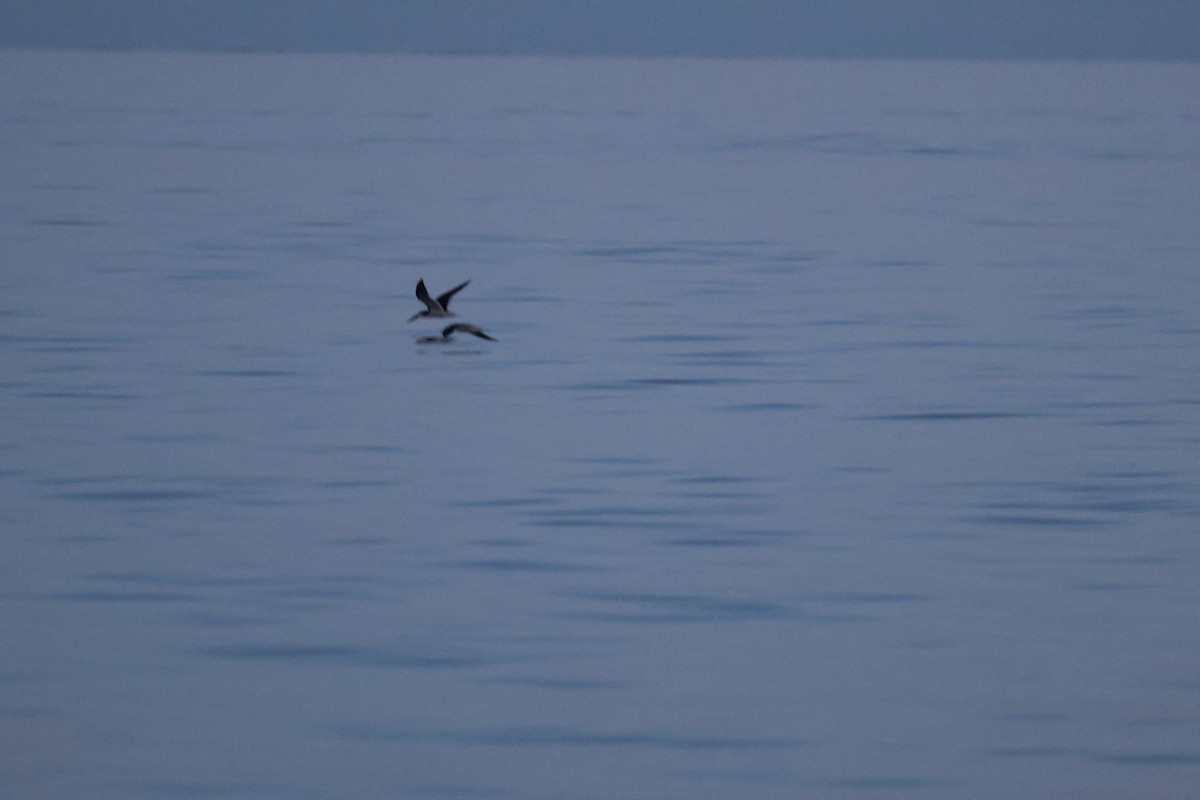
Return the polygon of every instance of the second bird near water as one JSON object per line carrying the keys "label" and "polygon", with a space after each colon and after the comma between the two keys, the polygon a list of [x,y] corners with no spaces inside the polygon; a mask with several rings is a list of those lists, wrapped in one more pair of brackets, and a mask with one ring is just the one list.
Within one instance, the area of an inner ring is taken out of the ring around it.
{"label": "second bird near water", "polygon": [[[470,281],[465,281],[435,298],[430,295],[423,279],[420,279],[416,287],[416,297],[426,305],[426,309],[419,312],[410,317],[408,322],[424,317],[429,318],[443,318],[455,316],[448,307],[453,296],[468,285]],[[416,340],[421,344],[449,342],[455,332],[467,333],[489,341],[498,341],[476,326],[466,323],[455,323],[444,328],[440,336],[423,336]]]}

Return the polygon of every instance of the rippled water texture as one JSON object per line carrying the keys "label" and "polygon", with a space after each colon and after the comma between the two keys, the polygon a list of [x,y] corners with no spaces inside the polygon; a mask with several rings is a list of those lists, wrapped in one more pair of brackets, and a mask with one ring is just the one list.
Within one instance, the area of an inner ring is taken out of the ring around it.
{"label": "rippled water texture", "polygon": [[[1200,784],[1199,474],[1200,68],[1190,65],[126,55],[0,52],[0,578],[0,764],[6,796],[53,800],[487,798],[553,800],[785,798],[1158,798],[1190,796]],[[497,339],[416,345],[445,321],[414,321],[418,278],[436,294],[469,279],[451,309]]]}

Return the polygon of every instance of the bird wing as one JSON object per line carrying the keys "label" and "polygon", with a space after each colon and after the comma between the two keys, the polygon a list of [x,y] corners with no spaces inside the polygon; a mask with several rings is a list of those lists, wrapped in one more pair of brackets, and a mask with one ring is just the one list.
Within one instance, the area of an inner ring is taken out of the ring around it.
{"label": "bird wing", "polygon": [[498,341],[484,332],[474,325],[468,325],[464,324],[459,326],[459,329],[472,334],[480,338],[491,341]]}
{"label": "bird wing", "polygon": [[449,302],[455,294],[467,286],[471,282],[469,280],[462,283],[448,291],[438,296],[436,303],[437,302],[443,310],[447,310]]}
{"label": "bird wing", "polygon": [[416,287],[416,297],[427,306],[430,311],[444,310],[444,306],[441,303],[441,299],[435,300],[431,297],[425,285],[423,279],[420,279]]}

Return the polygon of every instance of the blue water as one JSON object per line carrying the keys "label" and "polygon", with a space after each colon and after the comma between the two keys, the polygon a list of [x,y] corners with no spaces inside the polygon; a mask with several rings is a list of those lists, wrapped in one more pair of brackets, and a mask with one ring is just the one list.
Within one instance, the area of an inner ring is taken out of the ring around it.
{"label": "blue water", "polygon": [[[5,795],[28,799],[276,798],[368,800],[379,798],[1134,798],[1190,796],[1200,784],[1200,311],[1200,66],[1176,65],[65,54],[0,51],[0,769]],[[470,278],[451,308],[498,339],[417,345],[440,321],[407,323],[422,276],[435,294]]]}

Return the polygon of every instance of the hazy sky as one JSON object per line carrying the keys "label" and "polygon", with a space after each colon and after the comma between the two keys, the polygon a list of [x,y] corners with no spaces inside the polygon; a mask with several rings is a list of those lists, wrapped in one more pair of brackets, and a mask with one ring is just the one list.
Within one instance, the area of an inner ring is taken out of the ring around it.
{"label": "hazy sky", "polygon": [[623,54],[731,56],[877,56],[956,57],[1200,59],[1200,0],[0,0],[0,46],[69,48],[336,51],[390,51],[436,53]]}

